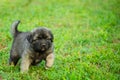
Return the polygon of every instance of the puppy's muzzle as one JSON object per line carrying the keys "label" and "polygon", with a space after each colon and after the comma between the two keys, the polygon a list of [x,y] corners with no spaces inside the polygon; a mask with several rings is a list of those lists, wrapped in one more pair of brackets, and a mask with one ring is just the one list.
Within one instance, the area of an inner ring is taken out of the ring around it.
{"label": "puppy's muzzle", "polygon": [[46,44],[42,44],[41,47],[41,49],[43,52],[46,48]]}

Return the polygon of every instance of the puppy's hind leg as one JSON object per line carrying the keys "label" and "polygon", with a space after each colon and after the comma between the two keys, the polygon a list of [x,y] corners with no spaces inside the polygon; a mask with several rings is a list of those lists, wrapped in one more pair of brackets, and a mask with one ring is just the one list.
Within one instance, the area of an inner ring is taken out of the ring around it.
{"label": "puppy's hind leg", "polygon": [[13,56],[10,55],[9,61],[9,65],[14,65],[15,66],[20,58],[21,57],[15,56],[11,55]]}
{"label": "puppy's hind leg", "polygon": [[21,66],[20,67],[21,73],[27,72],[29,68],[29,66],[30,66],[32,61],[29,56],[30,55],[24,54],[22,55]]}

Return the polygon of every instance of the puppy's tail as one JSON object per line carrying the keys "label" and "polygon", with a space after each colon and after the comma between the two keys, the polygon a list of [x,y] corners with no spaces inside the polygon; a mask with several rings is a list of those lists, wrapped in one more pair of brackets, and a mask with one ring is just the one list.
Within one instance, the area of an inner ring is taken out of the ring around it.
{"label": "puppy's tail", "polygon": [[16,21],[14,21],[11,26],[11,33],[13,37],[17,36],[17,35],[19,32],[17,28],[19,23],[21,22],[18,20]]}

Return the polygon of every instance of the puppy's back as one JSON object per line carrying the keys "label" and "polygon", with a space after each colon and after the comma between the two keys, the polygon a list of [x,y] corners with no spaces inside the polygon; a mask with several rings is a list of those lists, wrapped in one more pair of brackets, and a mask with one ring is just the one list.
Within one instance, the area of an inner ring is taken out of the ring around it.
{"label": "puppy's back", "polygon": [[26,41],[27,39],[27,34],[28,36],[29,32],[22,32],[18,34],[16,35],[18,36],[14,37],[14,38],[12,47],[13,51],[20,55],[22,54],[25,48]]}

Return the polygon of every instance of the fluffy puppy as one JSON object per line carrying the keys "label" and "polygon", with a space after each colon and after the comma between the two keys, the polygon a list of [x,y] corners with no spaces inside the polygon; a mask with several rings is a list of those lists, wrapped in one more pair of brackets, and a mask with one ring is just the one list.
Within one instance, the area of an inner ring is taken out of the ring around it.
{"label": "fluffy puppy", "polygon": [[19,59],[21,58],[21,62],[20,71],[23,72],[27,72],[29,68],[30,65],[36,65],[42,61],[43,60],[45,60],[45,67],[46,69],[52,66],[54,61],[54,57],[53,36],[52,32],[49,29],[45,28],[37,28],[33,30],[30,32],[24,32],[18,31],[17,27],[20,22],[21,21],[17,21],[13,22],[11,31],[14,41],[13,39],[12,47],[10,53],[9,64],[12,65],[10,64],[16,65]]}

